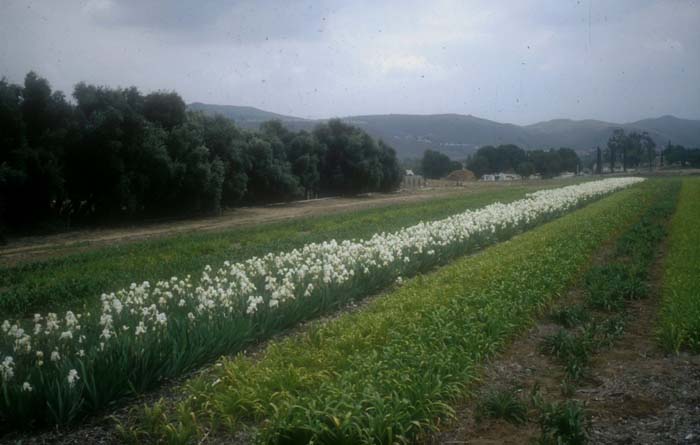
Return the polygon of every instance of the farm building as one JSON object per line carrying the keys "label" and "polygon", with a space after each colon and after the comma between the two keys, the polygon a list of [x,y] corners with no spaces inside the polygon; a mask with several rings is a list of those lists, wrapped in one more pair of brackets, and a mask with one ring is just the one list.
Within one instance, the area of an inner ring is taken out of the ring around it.
{"label": "farm building", "polygon": [[406,174],[403,178],[401,187],[405,189],[413,189],[423,187],[425,186],[425,181],[423,177],[424,176],[412,174],[414,173],[408,169],[406,173],[411,172],[411,174]]}
{"label": "farm building", "polygon": [[501,173],[490,174],[486,174],[481,177],[481,181],[507,181],[520,180],[523,178],[519,175],[514,173],[505,173],[499,172]]}

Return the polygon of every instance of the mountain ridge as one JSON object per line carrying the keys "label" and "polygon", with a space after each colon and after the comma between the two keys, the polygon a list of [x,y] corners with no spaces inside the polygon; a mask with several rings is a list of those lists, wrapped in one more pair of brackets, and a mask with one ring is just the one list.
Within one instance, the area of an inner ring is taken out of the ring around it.
{"label": "mountain ridge", "polygon": [[[339,117],[344,121],[362,128],[375,138],[381,138],[394,147],[401,158],[419,158],[425,149],[436,149],[455,159],[464,158],[483,145],[515,144],[527,149],[569,147],[581,152],[589,151],[597,146],[603,147],[614,129],[621,128],[627,131],[647,131],[659,146],[670,142],[688,147],[700,147],[700,120],[685,119],[667,115],[622,124],[592,119],[575,120],[566,118],[560,118],[523,125],[497,122],[469,114],[448,113],[438,114],[393,114],[358,115]],[[243,128],[257,129],[263,121],[277,119],[292,130],[310,130],[316,125],[329,119],[308,119],[275,113],[248,106],[218,105],[196,102],[188,105],[188,109],[212,115],[220,114],[233,120]]]}

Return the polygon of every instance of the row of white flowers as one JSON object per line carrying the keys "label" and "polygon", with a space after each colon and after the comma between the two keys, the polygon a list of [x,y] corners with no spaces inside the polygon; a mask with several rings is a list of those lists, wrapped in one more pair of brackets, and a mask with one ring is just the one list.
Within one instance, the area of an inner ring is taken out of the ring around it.
{"label": "row of white flowers", "polygon": [[[173,323],[180,329],[192,329],[199,324],[261,316],[260,311],[275,312],[291,301],[328,297],[329,293],[343,291],[344,285],[377,278],[396,280],[417,270],[422,262],[433,263],[448,251],[476,239],[487,241],[505,231],[522,228],[564,212],[586,201],[639,182],[639,178],[614,178],[536,192],[509,204],[495,203],[477,210],[467,211],[442,220],[419,224],[391,233],[380,233],[367,240],[351,240],[314,243],[285,253],[273,253],[232,264],[227,262],[215,272],[208,265],[196,282],[188,276],[150,283],[132,284],[129,288],[101,296],[101,308],[94,312],[36,315],[31,320],[3,321],[0,334],[0,374],[4,385],[28,394],[46,379],[47,366],[71,389],[80,381],[76,365],[99,359],[100,354],[117,342],[137,344],[153,337],[166,339]],[[42,367],[41,377],[35,370]]]}

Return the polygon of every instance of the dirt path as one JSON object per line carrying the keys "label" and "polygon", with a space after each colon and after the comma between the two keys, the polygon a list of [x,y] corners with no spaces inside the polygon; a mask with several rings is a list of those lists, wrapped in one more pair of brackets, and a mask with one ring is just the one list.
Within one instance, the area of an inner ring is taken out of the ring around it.
{"label": "dirt path", "polygon": [[628,325],[625,336],[609,350],[599,354],[594,359],[590,381],[577,390],[577,399],[585,401],[592,415],[591,442],[603,444],[700,444],[700,356],[683,354],[676,356],[669,356],[660,351],[653,337],[658,311],[658,299],[642,300],[627,309],[634,321]]}
{"label": "dirt path", "polygon": [[[20,261],[41,259],[116,243],[132,242],[193,232],[222,230],[240,227],[246,227],[323,214],[333,214],[357,210],[395,205],[421,202],[435,198],[452,196],[460,194],[473,194],[481,191],[512,186],[522,186],[522,183],[506,184],[473,183],[463,187],[438,188],[406,191],[390,194],[373,194],[347,198],[339,197],[254,207],[245,207],[227,211],[221,216],[161,221],[126,227],[78,230],[52,235],[26,237],[9,240],[7,244],[0,246],[0,264],[12,264]],[[533,183],[533,188],[542,188],[542,183],[538,187]]]}

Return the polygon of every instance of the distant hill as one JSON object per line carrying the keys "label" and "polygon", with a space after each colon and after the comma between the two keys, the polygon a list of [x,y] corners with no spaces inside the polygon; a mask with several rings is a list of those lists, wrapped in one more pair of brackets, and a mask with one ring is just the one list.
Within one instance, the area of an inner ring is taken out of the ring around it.
{"label": "distant hill", "polygon": [[700,120],[693,120],[683,119],[668,115],[662,117],[642,120],[626,125],[630,128],[644,129],[655,134],[665,142],[670,140],[675,144],[679,144],[688,147],[700,147],[699,138],[700,140]]}
{"label": "distant hill", "polygon": [[[349,116],[340,119],[362,128],[374,137],[383,139],[395,148],[400,158],[419,158],[428,147],[444,153],[455,159],[463,159],[482,145],[516,144],[526,149],[569,147],[579,151],[587,151],[599,145],[603,148],[614,128],[622,128],[628,131],[647,131],[658,145],[665,145],[668,141],[690,147],[700,147],[700,120],[690,120],[667,116],[622,124],[593,120],[557,119],[524,126],[496,122],[469,115],[451,114],[419,115],[389,114],[383,115]],[[263,122],[277,118],[292,130],[311,129],[323,120],[306,119],[269,112],[250,107],[193,103],[188,108],[211,114],[220,114],[233,120],[243,128],[256,129]]]}
{"label": "distant hill", "polygon": [[531,147],[531,141],[526,131],[516,125],[500,123],[479,118],[469,115],[448,114],[434,115],[409,115],[392,114],[384,115],[355,116],[344,118],[344,120],[364,129],[374,137],[381,138],[397,149],[400,158],[420,157],[426,149],[431,148],[444,153],[455,159],[463,158],[483,145],[512,143],[526,147]]}
{"label": "distant hill", "polygon": [[257,128],[261,123],[271,120],[279,120],[283,122],[308,122],[312,127],[316,122],[300,118],[283,115],[258,109],[253,107],[226,105],[215,105],[196,102],[188,105],[188,108],[193,111],[201,111],[206,114],[213,115],[219,114],[233,120],[242,127],[247,128]]}

